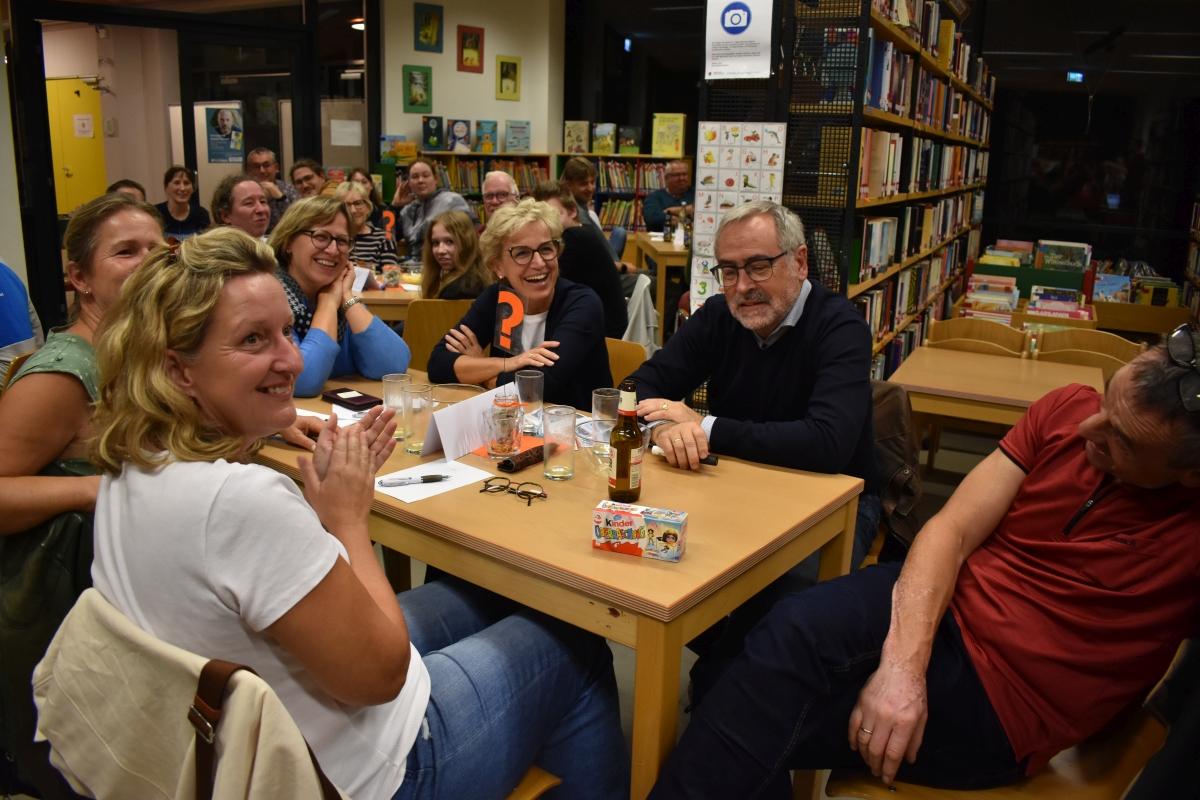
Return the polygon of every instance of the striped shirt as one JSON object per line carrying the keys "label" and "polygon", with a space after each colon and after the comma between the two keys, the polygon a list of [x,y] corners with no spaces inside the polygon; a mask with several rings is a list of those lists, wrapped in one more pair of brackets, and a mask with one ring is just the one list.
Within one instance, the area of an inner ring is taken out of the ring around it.
{"label": "striped shirt", "polygon": [[378,273],[383,267],[398,264],[399,260],[394,241],[388,237],[386,230],[381,227],[377,227],[367,222],[364,231],[359,233],[355,238],[349,254],[349,259],[360,266],[367,267]]}

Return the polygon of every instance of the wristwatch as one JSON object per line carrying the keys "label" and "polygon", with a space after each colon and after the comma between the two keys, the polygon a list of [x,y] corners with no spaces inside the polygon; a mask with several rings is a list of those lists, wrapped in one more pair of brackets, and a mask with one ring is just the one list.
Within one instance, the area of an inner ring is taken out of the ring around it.
{"label": "wristwatch", "polygon": [[344,312],[348,311],[351,307],[362,302],[361,297],[357,296],[353,296],[344,302],[342,308]]}

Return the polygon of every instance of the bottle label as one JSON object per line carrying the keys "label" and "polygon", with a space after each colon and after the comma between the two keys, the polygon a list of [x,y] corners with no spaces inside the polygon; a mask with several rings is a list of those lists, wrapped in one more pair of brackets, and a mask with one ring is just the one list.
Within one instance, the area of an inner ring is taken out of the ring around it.
{"label": "bottle label", "polygon": [[[629,489],[633,490],[640,487],[642,464],[644,456],[644,448],[639,446],[630,450],[629,483]],[[608,478],[609,488],[616,488],[617,482],[617,452],[614,447],[610,452]]]}
{"label": "bottle label", "polygon": [[620,391],[619,413],[626,415],[636,415],[637,399],[635,391]]}

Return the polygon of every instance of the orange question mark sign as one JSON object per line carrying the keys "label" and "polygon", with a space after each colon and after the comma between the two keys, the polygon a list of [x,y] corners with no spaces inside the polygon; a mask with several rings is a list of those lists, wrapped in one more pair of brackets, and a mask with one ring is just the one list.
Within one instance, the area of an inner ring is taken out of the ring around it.
{"label": "orange question mark sign", "polygon": [[523,304],[519,296],[511,291],[504,289],[498,293],[497,312],[499,316],[503,307],[508,307],[509,313],[500,321],[498,339],[497,343],[498,347],[511,352],[512,342],[512,333],[522,321],[524,317]]}

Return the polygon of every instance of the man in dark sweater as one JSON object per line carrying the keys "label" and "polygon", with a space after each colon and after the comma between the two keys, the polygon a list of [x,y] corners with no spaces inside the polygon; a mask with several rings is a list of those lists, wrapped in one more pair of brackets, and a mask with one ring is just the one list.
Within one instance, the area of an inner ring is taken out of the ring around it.
{"label": "man in dark sweater", "polygon": [[[722,219],[715,238],[717,266],[714,270],[724,294],[710,298],[657,353],[630,376],[638,384],[639,414],[653,426],[652,439],[673,466],[695,469],[709,452],[796,469],[863,477],[866,485],[859,502],[852,564],[857,565],[867,552],[878,527],[880,512],[875,464],[870,380],[871,336],[867,325],[847,300],[807,280],[807,254],[802,223],[794,213],[775,202],[757,201],[733,209]],[[696,691],[704,690],[705,673],[736,653],[746,630],[780,595],[815,583],[818,560],[814,555],[740,609],[716,648],[695,647],[721,660],[702,659],[693,675]],[[707,379],[709,413],[702,416],[681,401]]]}

